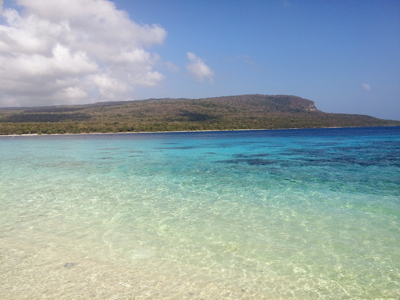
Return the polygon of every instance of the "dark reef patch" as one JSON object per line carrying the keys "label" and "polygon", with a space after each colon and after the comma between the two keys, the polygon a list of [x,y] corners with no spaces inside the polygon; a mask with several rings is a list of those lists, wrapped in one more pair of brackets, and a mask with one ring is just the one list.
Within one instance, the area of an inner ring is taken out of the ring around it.
{"label": "dark reef patch", "polygon": [[217,161],[217,163],[242,164],[246,164],[254,166],[255,165],[259,166],[264,165],[270,165],[275,163],[275,161],[268,160],[262,159],[243,158],[242,158],[237,159],[225,160]]}
{"label": "dark reef patch", "polygon": [[180,150],[193,149],[198,147],[192,146],[183,146],[181,147],[159,147],[154,149],[160,149],[164,150],[169,149],[175,150],[173,149],[177,150]]}
{"label": "dark reef patch", "polygon": [[265,153],[262,153],[258,154],[235,154],[234,157],[239,158],[249,158],[262,157],[266,157],[270,155],[271,154]]}

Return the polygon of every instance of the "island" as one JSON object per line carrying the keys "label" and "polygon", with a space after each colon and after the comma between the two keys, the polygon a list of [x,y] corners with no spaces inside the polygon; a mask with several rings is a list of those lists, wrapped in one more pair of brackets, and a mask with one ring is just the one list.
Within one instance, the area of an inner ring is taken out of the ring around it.
{"label": "island", "polygon": [[251,94],[243,95],[196,99],[172,99],[168,98],[112,102],[102,102],[84,105],[68,105],[56,106],[0,108],[0,135],[41,134],[111,133],[126,132],[196,131],[207,130],[281,129],[298,128],[355,127],[384,126],[400,126],[400,121],[381,119],[365,115],[349,114],[327,113],[317,109],[314,102],[300,97],[288,95],[267,95]]}

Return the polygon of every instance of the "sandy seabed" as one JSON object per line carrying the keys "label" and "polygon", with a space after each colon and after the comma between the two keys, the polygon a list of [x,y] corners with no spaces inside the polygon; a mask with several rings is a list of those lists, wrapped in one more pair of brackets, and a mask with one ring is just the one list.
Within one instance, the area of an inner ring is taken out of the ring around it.
{"label": "sandy seabed", "polygon": [[[0,267],[0,299],[18,300],[23,299],[272,299],[277,299],[272,294],[267,292],[266,287],[272,291],[280,286],[273,282],[261,284],[250,289],[245,287],[238,282],[227,283],[213,281],[205,274],[196,274],[192,277],[188,276],[184,266],[177,268],[170,263],[166,262],[157,270],[150,270],[145,260],[138,259],[130,263],[104,261],[83,255],[77,251],[73,252],[64,250],[49,244],[39,244],[33,245],[20,240],[16,240],[9,238],[1,238],[0,249],[1,262]],[[221,279],[232,274],[224,274],[224,270],[221,270]],[[286,292],[282,299],[293,298]],[[72,262],[73,266],[65,265]]]}

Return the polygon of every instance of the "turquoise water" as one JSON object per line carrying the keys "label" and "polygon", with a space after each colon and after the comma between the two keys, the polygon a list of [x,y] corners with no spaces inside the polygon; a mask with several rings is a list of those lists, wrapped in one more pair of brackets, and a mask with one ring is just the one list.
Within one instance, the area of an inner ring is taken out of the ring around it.
{"label": "turquoise water", "polygon": [[[400,299],[400,127],[383,128],[319,129],[260,131],[37,136],[0,137],[0,299],[39,299],[45,296],[50,299]],[[65,263],[74,263],[72,267],[66,268]]]}

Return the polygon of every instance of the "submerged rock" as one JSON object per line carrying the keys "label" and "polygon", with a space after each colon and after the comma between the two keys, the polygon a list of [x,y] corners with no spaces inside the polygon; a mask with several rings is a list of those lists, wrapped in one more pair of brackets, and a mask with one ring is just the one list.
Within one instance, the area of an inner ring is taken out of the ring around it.
{"label": "submerged rock", "polygon": [[73,263],[67,263],[63,266],[68,269],[69,269],[77,264]]}

